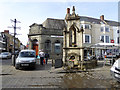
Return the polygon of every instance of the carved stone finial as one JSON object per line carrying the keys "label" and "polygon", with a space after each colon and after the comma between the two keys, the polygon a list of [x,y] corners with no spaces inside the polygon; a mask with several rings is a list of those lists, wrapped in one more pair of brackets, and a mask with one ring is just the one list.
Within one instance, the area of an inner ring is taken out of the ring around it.
{"label": "carved stone finial", "polygon": [[75,7],[74,5],[72,11],[75,11]]}
{"label": "carved stone finial", "polygon": [[75,15],[75,6],[73,6],[72,13],[72,15]]}

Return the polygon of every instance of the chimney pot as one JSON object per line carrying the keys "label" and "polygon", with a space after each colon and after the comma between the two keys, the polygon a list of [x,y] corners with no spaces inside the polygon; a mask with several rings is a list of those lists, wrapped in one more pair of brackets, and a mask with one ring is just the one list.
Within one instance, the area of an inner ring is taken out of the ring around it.
{"label": "chimney pot", "polygon": [[8,33],[9,35],[9,30],[4,30],[4,33]]}
{"label": "chimney pot", "polygon": [[100,18],[102,20],[104,20],[104,15],[101,15]]}
{"label": "chimney pot", "polygon": [[67,8],[67,14],[70,14],[70,8]]}

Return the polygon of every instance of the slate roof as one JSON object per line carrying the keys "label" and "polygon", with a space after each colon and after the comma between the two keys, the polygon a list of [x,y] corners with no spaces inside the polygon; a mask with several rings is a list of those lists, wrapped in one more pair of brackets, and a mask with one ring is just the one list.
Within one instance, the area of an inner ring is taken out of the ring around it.
{"label": "slate roof", "polygon": [[43,27],[51,29],[63,29],[66,25],[64,19],[58,19],[48,18],[42,23]]}
{"label": "slate roof", "polygon": [[[80,16],[80,21],[84,21],[92,23],[100,24],[101,20],[99,19],[94,18],[85,16]],[[113,26],[120,26],[120,22],[113,21],[109,20],[104,20],[108,25]]]}
{"label": "slate roof", "polygon": [[[44,28],[49,29],[54,29],[63,30],[64,27],[66,27],[66,23],[65,23],[64,19],[58,19],[48,18],[41,24],[37,24],[35,23],[30,26],[31,27],[35,25],[39,25],[39,26],[43,25]],[[101,24],[102,21],[99,19],[85,16],[78,16],[80,17],[80,21],[83,21],[92,23]],[[120,26],[120,22],[113,21],[109,20],[104,20],[108,25],[113,26]]]}

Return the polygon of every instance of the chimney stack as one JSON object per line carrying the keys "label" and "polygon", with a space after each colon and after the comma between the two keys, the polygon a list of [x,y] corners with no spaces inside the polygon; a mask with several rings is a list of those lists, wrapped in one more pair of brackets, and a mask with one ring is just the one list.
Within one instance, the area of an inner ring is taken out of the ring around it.
{"label": "chimney stack", "polygon": [[72,15],[75,15],[75,6],[73,6],[72,12],[73,10]]}
{"label": "chimney stack", "polygon": [[70,14],[70,8],[67,8],[67,14]]}
{"label": "chimney stack", "polygon": [[101,15],[100,18],[100,20],[104,20],[104,15]]}

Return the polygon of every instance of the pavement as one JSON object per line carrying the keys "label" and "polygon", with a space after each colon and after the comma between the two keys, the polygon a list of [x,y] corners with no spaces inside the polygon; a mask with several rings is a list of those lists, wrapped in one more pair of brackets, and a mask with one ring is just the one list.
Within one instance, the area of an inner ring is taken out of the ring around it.
{"label": "pavement", "polygon": [[36,68],[35,70],[29,69],[23,69],[17,70],[13,67],[11,63],[11,59],[7,59],[9,60],[0,60],[0,63],[2,63],[2,65],[0,65],[1,68],[2,66],[2,72],[0,73],[0,77],[2,77],[2,87],[3,89],[7,88],[11,88],[12,90],[15,88],[25,88],[44,89],[42,88],[51,89],[56,89],[73,88],[99,88],[110,89],[108,88],[116,89],[120,89],[120,83],[117,82],[110,74],[110,70],[111,66],[106,65],[106,67],[103,63],[105,62],[101,61],[98,61],[98,65],[96,68],[87,70],[86,72],[69,72],[62,69],[64,68],[56,68],[52,67],[52,59],[48,60],[48,64],[40,65],[38,60],[37,62]]}

